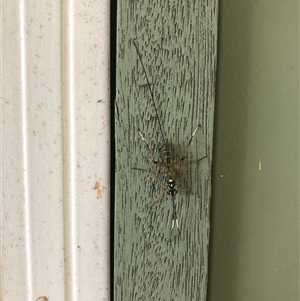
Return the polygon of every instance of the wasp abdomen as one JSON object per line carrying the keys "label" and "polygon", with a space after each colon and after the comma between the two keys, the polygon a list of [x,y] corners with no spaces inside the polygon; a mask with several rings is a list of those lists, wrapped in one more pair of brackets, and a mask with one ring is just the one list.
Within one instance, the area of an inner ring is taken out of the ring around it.
{"label": "wasp abdomen", "polygon": [[176,194],[177,194],[178,190],[176,189],[176,185],[175,180],[171,179],[168,179],[167,182],[167,194],[173,196]]}

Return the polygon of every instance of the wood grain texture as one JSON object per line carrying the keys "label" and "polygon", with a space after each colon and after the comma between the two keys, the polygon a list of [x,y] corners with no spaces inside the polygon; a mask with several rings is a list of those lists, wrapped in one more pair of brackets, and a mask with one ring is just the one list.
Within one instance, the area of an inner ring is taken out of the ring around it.
{"label": "wood grain texture", "polygon": [[[114,290],[115,300],[121,301],[150,300],[206,300],[208,250],[209,240],[209,210],[211,191],[211,169],[217,47],[217,1],[160,1],[156,0],[144,1],[120,0],[118,4],[117,70],[116,131],[115,244],[115,277]],[[175,158],[182,156],[193,131],[197,125],[202,124],[192,142],[190,150],[182,166],[187,166],[190,162],[207,155],[188,172],[176,175],[176,181],[188,189],[188,193],[180,190],[176,197],[176,205],[180,229],[171,229],[172,203],[166,192],[153,209],[148,208],[165,184],[165,178],[153,179],[143,172],[131,169],[135,167],[149,169],[153,174],[162,171],[150,161],[148,152],[138,133],[140,129],[157,159],[159,159],[162,139],[144,72],[132,39],[136,42],[154,92],[155,100],[165,137],[173,145]]]}

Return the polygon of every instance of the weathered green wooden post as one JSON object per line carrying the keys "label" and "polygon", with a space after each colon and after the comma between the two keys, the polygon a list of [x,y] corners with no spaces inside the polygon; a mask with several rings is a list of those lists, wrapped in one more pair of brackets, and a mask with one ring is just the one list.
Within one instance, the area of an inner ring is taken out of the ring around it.
{"label": "weathered green wooden post", "polygon": [[[169,1],[150,0],[146,1],[120,0],[118,6],[117,67],[116,129],[115,220],[114,296],[117,301],[158,300],[202,301],[206,300],[209,235],[209,213],[211,190],[211,172],[214,106],[217,50],[217,22],[218,0],[181,1],[177,0]],[[148,152],[138,133],[139,128],[158,159],[162,138],[143,69],[132,40],[136,42],[148,75],[165,136],[173,144],[175,157],[180,157],[184,152],[191,134],[197,125],[201,125],[192,142],[189,154],[181,166],[186,166],[191,162],[208,155],[186,173],[177,174],[176,179],[188,192],[181,189],[175,198],[179,222],[179,229],[171,227],[172,205],[170,197],[165,193],[152,210],[149,206],[165,184],[164,175],[157,180],[140,171],[132,170],[133,167],[148,169],[153,173],[161,171],[150,161]]]}

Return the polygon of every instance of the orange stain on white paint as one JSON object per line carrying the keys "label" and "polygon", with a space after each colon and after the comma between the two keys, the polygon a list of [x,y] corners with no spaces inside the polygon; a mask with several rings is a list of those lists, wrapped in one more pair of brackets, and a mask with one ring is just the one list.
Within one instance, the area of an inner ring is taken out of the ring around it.
{"label": "orange stain on white paint", "polygon": [[94,188],[93,189],[97,191],[97,199],[98,199],[102,198],[102,194],[103,194],[106,188],[106,187],[101,185],[100,182],[95,182]]}

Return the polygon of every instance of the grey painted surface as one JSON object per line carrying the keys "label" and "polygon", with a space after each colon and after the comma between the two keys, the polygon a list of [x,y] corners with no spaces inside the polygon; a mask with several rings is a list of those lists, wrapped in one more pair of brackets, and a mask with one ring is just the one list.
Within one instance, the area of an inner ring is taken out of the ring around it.
{"label": "grey painted surface", "polygon": [[[299,300],[299,1],[246,1],[229,0],[221,3],[219,18],[217,95],[214,139],[213,184],[211,217],[212,221],[209,280],[209,300],[214,301],[294,301]],[[261,170],[257,169],[261,158]]]}
{"label": "grey painted surface", "polygon": [[[115,300],[125,301],[144,300],[206,300],[209,230],[209,211],[211,188],[211,171],[216,64],[217,1],[189,1],[184,4],[180,1],[123,1],[119,1],[118,24],[116,123],[116,171],[115,254]],[[145,146],[138,133],[139,128],[158,159],[162,138],[155,114],[144,72],[131,39],[136,41],[155,94],[155,100],[162,123],[163,132],[167,140],[172,143],[178,158],[183,154],[193,130],[198,124],[202,124],[192,143],[187,159],[182,165],[186,166],[206,154],[207,158],[201,161],[187,173],[176,175],[176,180],[184,187],[189,188],[188,192],[180,191],[176,197],[176,204],[180,229],[171,229],[172,204],[166,193],[152,210],[148,207],[165,184],[164,175],[155,181],[144,173],[130,168],[135,167],[149,169],[153,174],[161,171],[150,160]]]}

